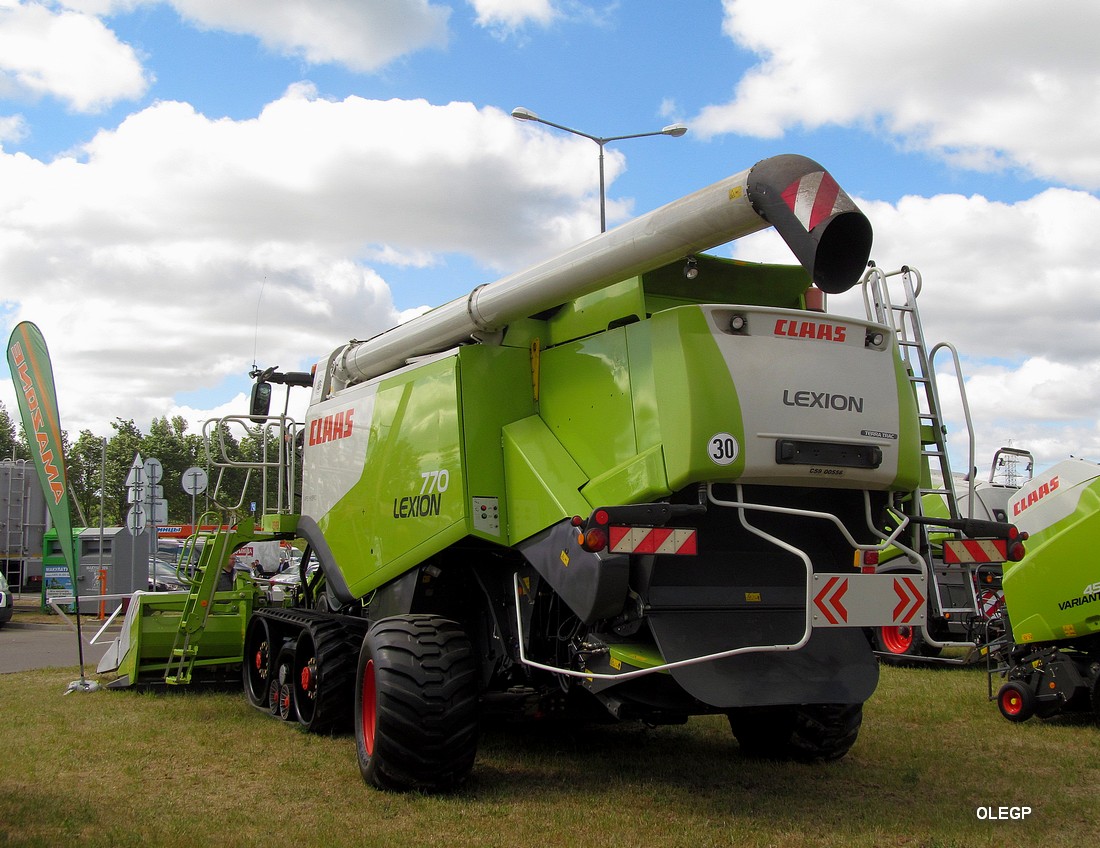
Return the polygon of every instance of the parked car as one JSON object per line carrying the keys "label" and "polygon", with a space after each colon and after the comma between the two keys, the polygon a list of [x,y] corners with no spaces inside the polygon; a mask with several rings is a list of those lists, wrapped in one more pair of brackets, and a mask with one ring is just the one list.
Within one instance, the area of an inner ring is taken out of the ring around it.
{"label": "parked car", "polygon": [[149,570],[148,587],[149,591],[185,591],[189,588],[185,581],[178,574],[175,562],[158,556],[149,556]]}
{"label": "parked car", "polygon": [[[300,556],[290,561],[280,572],[269,578],[269,582],[267,594],[269,602],[276,604],[281,604],[289,597],[293,597],[295,593],[299,591],[301,582]],[[317,560],[311,556],[306,571],[306,578],[309,582],[319,567]]]}
{"label": "parked car", "polygon": [[14,602],[10,587],[3,573],[0,573],[0,627],[12,619],[14,609]]}

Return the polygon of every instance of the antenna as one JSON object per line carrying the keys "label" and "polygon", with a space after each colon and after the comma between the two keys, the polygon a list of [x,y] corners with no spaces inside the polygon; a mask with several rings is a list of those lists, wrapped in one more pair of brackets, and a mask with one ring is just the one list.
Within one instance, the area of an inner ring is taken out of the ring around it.
{"label": "antenna", "polygon": [[260,312],[260,308],[267,279],[266,274],[262,281],[260,291],[257,300],[257,304],[255,314],[254,341],[253,368],[254,372],[257,368],[258,334]]}

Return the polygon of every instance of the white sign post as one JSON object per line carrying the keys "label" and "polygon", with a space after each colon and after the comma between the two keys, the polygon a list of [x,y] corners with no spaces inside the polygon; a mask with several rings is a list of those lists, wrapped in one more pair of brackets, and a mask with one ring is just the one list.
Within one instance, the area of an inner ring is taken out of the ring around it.
{"label": "white sign post", "polygon": [[189,468],[183,473],[182,480],[182,487],[185,492],[191,495],[192,503],[191,518],[192,532],[195,531],[196,510],[195,503],[196,496],[202,493],[206,490],[208,483],[208,477],[204,469],[194,466]]}

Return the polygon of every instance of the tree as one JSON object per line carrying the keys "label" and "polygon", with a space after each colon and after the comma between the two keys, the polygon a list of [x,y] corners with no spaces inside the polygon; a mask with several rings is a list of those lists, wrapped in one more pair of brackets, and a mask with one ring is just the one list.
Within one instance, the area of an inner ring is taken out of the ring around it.
{"label": "tree", "polygon": [[[87,430],[82,430],[75,444],[66,453],[68,476],[73,495],[85,517],[94,526],[98,525],[101,485],[101,469],[104,440]],[[116,525],[119,517],[112,512],[116,508],[115,499],[104,490],[105,497],[104,520],[105,525]]]}
{"label": "tree", "polygon": [[30,458],[30,454],[22,424],[17,427],[15,421],[8,412],[4,404],[0,401],[0,459],[21,459],[25,460]]}
{"label": "tree", "polygon": [[106,468],[106,497],[107,505],[106,513],[111,519],[112,524],[121,524],[125,519],[128,509],[128,495],[126,480],[135,457],[141,451],[143,436],[132,419],[126,420],[117,417],[111,425],[116,434],[108,441]]}
{"label": "tree", "polygon": [[182,524],[190,522],[191,499],[183,490],[181,483],[184,471],[190,467],[204,462],[202,440],[201,436],[187,434],[187,421],[181,416],[175,416],[170,420],[166,417],[154,419],[149,434],[142,439],[141,450],[143,458],[155,457],[162,463],[163,476],[160,482],[168,507],[168,522]]}

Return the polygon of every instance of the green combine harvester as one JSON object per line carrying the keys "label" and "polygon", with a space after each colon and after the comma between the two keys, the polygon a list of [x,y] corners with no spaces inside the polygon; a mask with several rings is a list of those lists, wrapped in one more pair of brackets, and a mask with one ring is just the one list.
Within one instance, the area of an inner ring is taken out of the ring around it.
{"label": "green combine harvester", "polygon": [[[176,686],[220,667],[238,667],[251,705],[314,732],[353,728],[361,774],[374,787],[437,791],[461,784],[472,770],[481,722],[491,717],[681,723],[698,714],[725,714],[743,753],[809,761],[839,759],[853,746],[880,672],[868,633],[878,626],[925,624],[929,530],[1008,545],[1010,524],[922,516],[930,456],[942,455],[942,422],[917,404],[929,387],[880,302],[860,317],[830,314],[825,299],[864,280],[871,243],[871,224],[822,166],[801,156],[777,156],[365,341],[350,341],[319,361],[311,374],[259,371],[248,420],[271,429],[281,455],[253,470],[278,477],[280,498],[257,530],[224,515],[187,592],[175,604],[141,595],[129,610],[129,644],[113,657],[126,684],[159,679]],[[302,549],[298,585],[281,601],[259,585],[218,592],[213,577],[227,551],[252,539],[282,540]],[[702,253],[771,226],[786,241],[800,265],[759,265]],[[273,383],[308,387],[312,398],[303,424],[268,415]],[[866,573],[858,554],[888,548],[903,550],[913,569],[902,575]]]}
{"label": "green combine harvester", "polygon": [[1022,722],[1033,716],[1049,717],[1064,711],[1091,711],[1100,722],[1100,575],[1091,546],[1100,531],[1100,464],[1074,458],[1060,462],[1034,478],[1016,493],[1009,506],[1011,520],[1028,535],[1027,552],[1021,561],[1005,565],[1003,589],[1011,627],[1012,642],[998,654],[1002,662],[999,671],[1006,679],[996,696],[1000,711],[1009,721]]}

